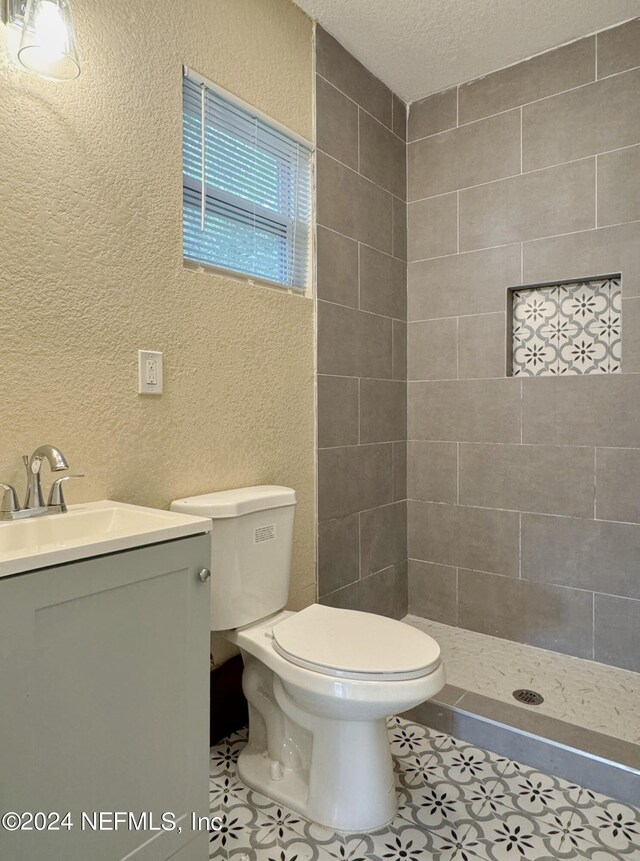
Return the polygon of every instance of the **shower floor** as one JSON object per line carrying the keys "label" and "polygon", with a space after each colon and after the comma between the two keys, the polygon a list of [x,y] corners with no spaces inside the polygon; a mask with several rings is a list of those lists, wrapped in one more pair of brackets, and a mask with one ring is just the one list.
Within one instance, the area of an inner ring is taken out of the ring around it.
{"label": "shower floor", "polygon": [[[629,671],[454,627],[410,615],[404,621],[434,637],[441,646],[448,684],[460,689],[460,697],[467,690],[514,706],[551,717],[635,744],[640,744],[640,674]],[[512,695],[519,688],[533,689],[544,696],[544,702],[537,706],[529,706],[516,702]]]}

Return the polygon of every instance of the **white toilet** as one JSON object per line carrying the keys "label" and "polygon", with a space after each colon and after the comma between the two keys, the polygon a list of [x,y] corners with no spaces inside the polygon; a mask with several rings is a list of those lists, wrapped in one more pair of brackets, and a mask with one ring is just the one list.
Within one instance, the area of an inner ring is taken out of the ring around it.
{"label": "white toilet", "polygon": [[315,604],[296,613],[283,610],[288,598],[296,493],[287,487],[257,486],[220,492],[174,501],[172,510],[213,518],[211,615],[213,631],[221,631],[240,648],[244,660],[243,689],[249,703],[249,742],[239,757],[238,772],[246,784],[314,821],[340,831],[370,831],[387,824],[396,814],[397,804],[386,718],[429,699],[443,687],[445,678],[438,644],[429,636],[401,622],[376,615]]}

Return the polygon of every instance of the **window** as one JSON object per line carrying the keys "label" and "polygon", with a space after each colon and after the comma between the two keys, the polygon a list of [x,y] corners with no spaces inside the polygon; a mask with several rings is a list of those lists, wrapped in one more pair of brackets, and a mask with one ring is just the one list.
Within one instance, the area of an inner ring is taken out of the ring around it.
{"label": "window", "polygon": [[185,68],[183,83],[183,254],[186,259],[304,291],[308,283],[310,248],[311,184],[311,149],[309,145],[260,116],[249,107],[223,94],[213,85]]}

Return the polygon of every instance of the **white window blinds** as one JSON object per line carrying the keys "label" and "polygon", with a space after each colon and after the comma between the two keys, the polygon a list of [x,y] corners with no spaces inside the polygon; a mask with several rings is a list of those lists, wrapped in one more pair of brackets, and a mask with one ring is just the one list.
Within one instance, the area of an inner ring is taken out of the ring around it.
{"label": "white window blinds", "polygon": [[211,85],[185,69],[183,84],[183,252],[185,258],[234,272],[256,277],[297,290],[306,290],[309,276],[311,200],[311,151],[309,147],[245,108],[224,97]]}

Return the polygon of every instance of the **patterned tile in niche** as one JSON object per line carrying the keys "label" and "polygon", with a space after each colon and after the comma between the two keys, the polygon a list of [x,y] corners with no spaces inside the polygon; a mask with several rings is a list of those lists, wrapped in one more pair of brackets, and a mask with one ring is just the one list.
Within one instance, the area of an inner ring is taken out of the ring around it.
{"label": "patterned tile in niche", "polygon": [[512,372],[514,376],[570,375],[598,374],[619,372],[621,361],[621,282],[619,278],[609,278],[512,291],[513,340],[512,345]]}

